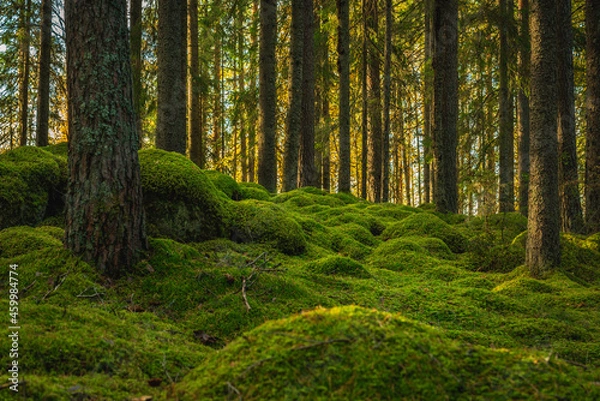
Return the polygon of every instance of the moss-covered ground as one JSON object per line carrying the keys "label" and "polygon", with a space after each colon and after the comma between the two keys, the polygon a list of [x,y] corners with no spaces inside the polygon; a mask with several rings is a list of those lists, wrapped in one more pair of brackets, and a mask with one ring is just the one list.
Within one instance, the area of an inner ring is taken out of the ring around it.
{"label": "moss-covered ground", "polygon": [[[523,266],[526,220],[517,214],[501,214],[485,218],[435,214],[430,208],[368,203],[348,195],[333,195],[310,187],[273,196],[258,185],[236,184],[218,173],[204,172],[169,154],[158,154],[157,164],[148,152],[141,166],[150,170],[146,184],[154,190],[151,201],[167,210],[163,223],[154,225],[150,253],[118,281],[99,276],[94,269],[63,249],[60,209],[27,222],[32,226],[13,225],[0,231],[0,290],[7,295],[9,265],[19,265],[19,338],[20,397],[33,400],[131,400],[144,398],[194,400],[472,400],[600,400],[600,259],[598,236],[562,235],[563,266],[542,280],[531,279]],[[168,197],[192,215],[206,211],[214,224],[207,239],[194,242],[191,228],[184,243],[168,223]],[[6,156],[0,160],[12,177],[27,187],[28,166]],[[1,340],[0,362],[9,367],[9,341]],[[3,294],[0,304],[8,328],[8,298]],[[6,385],[0,389],[0,400],[15,398]],[[61,176],[45,184],[48,192],[62,181]],[[211,207],[193,209],[193,201],[210,202]],[[62,157],[56,152],[40,154],[49,161]],[[44,198],[41,190],[31,202]],[[193,182],[184,179],[193,172]],[[18,202],[28,205],[23,195]]]}

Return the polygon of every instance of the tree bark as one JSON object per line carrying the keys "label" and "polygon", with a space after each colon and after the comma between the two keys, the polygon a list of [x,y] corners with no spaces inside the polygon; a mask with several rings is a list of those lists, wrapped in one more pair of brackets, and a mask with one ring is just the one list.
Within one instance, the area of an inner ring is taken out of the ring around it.
{"label": "tree bark", "polygon": [[557,97],[556,83],[556,0],[531,0],[531,20],[530,24],[532,49],[531,60],[531,140],[530,144],[531,174],[529,197],[527,252],[526,262],[532,276],[541,277],[544,273],[560,264],[560,223],[558,181]]}
{"label": "tree bark", "polygon": [[318,186],[318,176],[315,167],[315,68],[314,45],[314,5],[313,0],[305,0],[304,15],[304,24],[303,65],[302,74],[303,78],[302,89],[302,118],[300,152],[300,186]]}
{"label": "tree bark", "polygon": [[130,0],[130,35],[131,57],[133,84],[133,99],[136,116],[136,127],[140,141],[140,149],[142,146],[143,141],[142,120],[142,108],[143,104],[142,99],[142,16],[142,0]]}
{"label": "tree bark", "polygon": [[362,0],[363,22],[362,52],[361,63],[361,118],[361,194],[361,198],[367,199],[367,175],[368,153],[368,108],[367,69],[368,36],[367,15],[367,0]]}
{"label": "tree bark", "polygon": [[158,9],[157,76],[157,100],[156,147],[160,149],[186,154],[186,141],[187,137],[186,124],[186,29],[186,14],[187,2],[181,1],[158,0]]}
{"label": "tree bark", "polygon": [[258,176],[259,184],[263,185],[269,192],[273,193],[277,192],[276,135],[276,104],[277,100],[276,85],[276,59],[277,23],[276,13],[277,9],[277,0],[260,0],[260,35],[259,58],[259,102],[260,114]]}
{"label": "tree bark", "polygon": [[392,47],[392,33],[393,25],[392,4],[392,0],[385,0],[385,27],[384,74],[384,103],[383,107],[384,125],[383,129],[382,160],[382,202],[389,202],[390,170],[390,137],[391,133],[390,124],[391,83],[391,69]]}
{"label": "tree bark", "polygon": [[424,90],[423,108],[424,118],[424,129],[423,152],[424,156],[423,173],[423,179],[425,203],[430,203],[432,200],[431,192],[432,188],[431,165],[432,155],[431,151],[432,135],[432,92],[433,88],[431,63],[432,59],[433,44],[432,35],[433,0],[425,0],[425,24],[425,47]]}
{"label": "tree bark", "polygon": [[188,62],[189,72],[187,78],[188,111],[189,149],[190,159],[201,168],[204,168],[204,143],[203,136],[200,80],[199,55],[199,46],[198,39],[199,35],[198,20],[198,0],[188,0],[188,12],[187,16],[188,22]]}
{"label": "tree bark", "polygon": [[69,181],[66,202],[66,247],[97,267],[101,272],[114,277],[122,274],[133,267],[140,251],[147,249],[138,157],[138,145],[132,89],[132,83],[125,0],[67,0],[65,4],[67,45],[67,67],[69,102]]}
{"label": "tree bark", "polygon": [[52,37],[52,0],[42,0],[41,11],[40,47],[39,60],[37,106],[36,129],[36,146],[47,146],[49,142],[48,140],[49,130],[48,124],[49,118],[50,92],[50,79],[51,59]]}
{"label": "tree bark", "polygon": [[368,166],[367,199],[373,202],[381,202],[382,196],[382,153],[383,141],[380,74],[380,66],[379,53],[377,48],[379,27],[378,20],[379,16],[378,9],[377,0],[366,0],[366,8],[365,13],[368,45],[367,50],[367,85],[368,91],[367,96],[369,128],[367,138],[367,162]]}
{"label": "tree bark", "polygon": [[28,120],[29,112],[28,108],[29,100],[30,55],[30,32],[31,0],[22,0],[19,17],[19,146],[26,146],[28,139]]}
{"label": "tree bark", "polygon": [[521,80],[518,96],[518,163],[519,185],[519,212],[526,217],[528,216],[528,197],[530,173],[529,153],[530,141],[530,126],[529,97],[526,90],[529,84],[530,66],[530,45],[529,22],[529,0],[519,0],[520,20],[520,41],[518,69],[520,74]]}
{"label": "tree bark", "polygon": [[433,151],[435,160],[434,173],[435,177],[434,200],[438,211],[444,213],[451,212],[458,213],[457,168],[457,140],[458,94],[457,54],[458,40],[458,0],[436,0],[434,4],[433,36],[433,58],[432,63],[434,74],[433,112]]}
{"label": "tree bark", "polygon": [[338,191],[349,193],[351,188],[350,183],[351,158],[350,145],[350,39],[349,16],[349,0],[337,0],[337,9],[339,25],[338,28],[338,42],[337,46],[338,58],[339,88],[339,176]]}
{"label": "tree bark", "polygon": [[586,202],[586,224],[588,232],[600,232],[600,226],[600,81],[597,77],[600,77],[600,4],[595,0],[586,0],[586,46],[587,64],[586,68],[587,86],[586,113],[587,128],[586,135],[586,190],[585,194]]}

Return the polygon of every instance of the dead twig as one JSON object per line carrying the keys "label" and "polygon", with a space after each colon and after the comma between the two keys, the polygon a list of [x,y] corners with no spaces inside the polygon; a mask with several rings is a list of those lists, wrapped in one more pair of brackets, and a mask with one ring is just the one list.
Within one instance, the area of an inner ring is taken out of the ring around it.
{"label": "dead twig", "polygon": [[242,295],[247,311],[249,312],[251,308],[248,302],[246,292],[246,277],[243,277],[242,280]]}
{"label": "dead twig", "polygon": [[64,273],[58,277],[58,281],[57,284],[42,297],[42,300],[44,300],[50,295],[56,291],[63,283],[66,279],[68,275],[68,273]]}

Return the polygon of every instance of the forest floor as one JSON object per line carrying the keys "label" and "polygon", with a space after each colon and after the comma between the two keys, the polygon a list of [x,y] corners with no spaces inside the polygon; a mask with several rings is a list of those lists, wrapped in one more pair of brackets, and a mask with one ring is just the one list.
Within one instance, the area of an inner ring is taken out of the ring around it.
{"label": "forest floor", "polygon": [[[157,151],[141,151],[144,192],[155,205],[147,205],[150,249],[142,261],[118,280],[108,279],[63,248],[60,207],[31,226],[14,224],[0,232],[0,290],[8,295],[10,270],[18,271],[18,340],[19,392],[17,396],[4,384],[0,390],[0,399],[63,400],[227,400],[398,400],[476,399],[600,400],[600,236],[561,235],[562,266],[541,280],[530,278],[523,264],[527,219],[515,213],[478,217],[437,214],[429,204],[418,208],[392,204],[371,204],[349,195],[331,194],[310,187],[272,196],[255,184],[239,184],[221,173],[201,171],[175,156]],[[0,173],[13,174],[12,189],[25,188],[33,175],[21,156],[0,155]],[[211,192],[201,195],[168,171],[165,178],[147,166],[160,170],[175,165]],[[213,217],[181,206],[175,212],[167,207],[195,196],[211,200]],[[181,222],[191,216],[223,226],[209,228],[211,238],[199,240],[193,221],[181,233]],[[6,373],[12,362],[10,340],[0,340],[0,359]],[[11,327],[8,296],[0,300],[6,328]],[[60,148],[34,157],[60,160]],[[151,179],[173,180],[163,192]],[[21,210],[35,200],[22,196]],[[172,197],[157,199],[170,190]],[[187,191],[186,198],[172,195]]]}

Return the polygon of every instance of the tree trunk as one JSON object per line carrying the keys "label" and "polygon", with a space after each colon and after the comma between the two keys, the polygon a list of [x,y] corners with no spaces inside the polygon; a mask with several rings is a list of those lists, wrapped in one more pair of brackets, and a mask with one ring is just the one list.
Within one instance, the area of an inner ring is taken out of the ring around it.
{"label": "tree trunk", "polygon": [[458,22],[458,5],[457,0],[435,0],[433,27],[434,34],[433,41],[433,58],[432,62],[434,74],[433,113],[433,150],[435,161],[434,171],[435,183],[434,200],[437,210],[443,213],[451,212],[458,213],[457,168],[457,143],[458,89],[457,58],[458,36],[457,26]]}
{"label": "tree trunk", "polygon": [[[322,85],[321,108],[321,116],[323,124],[323,140],[321,152],[321,168],[320,181],[323,190],[330,192],[331,188],[331,126],[330,103],[330,93],[331,67],[329,61],[329,34],[326,29],[322,29],[318,16],[316,20],[319,24],[318,29],[322,38],[319,48],[321,68]],[[324,21],[328,26],[329,20],[326,16]]]}
{"label": "tree trunk", "polygon": [[514,139],[513,134],[514,122],[513,101],[512,92],[510,88],[509,69],[511,62],[511,50],[509,42],[510,27],[512,27],[513,18],[512,17],[513,10],[509,0],[500,0],[499,5],[501,17],[500,30],[499,81],[499,199],[499,212],[510,212],[514,211]]}
{"label": "tree trunk", "polygon": [[28,120],[29,86],[30,64],[30,30],[31,0],[22,0],[19,18],[19,146],[26,146],[28,139]]}
{"label": "tree trunk", "polygon": [[69,102],[69,182],[66,203],[66,247],[97,267],[102,273],[115,277],[132,268],[140,251],[147,249],[138,157],[138,144],[132,90],[132,78],[126,14],[126,0],[67,0],[65,5],[67,44],[67,67]]}
{"label": "tree trunk", "polygon": [[318,176],[315,167],[315,68],[314,45],[314,5],[313,0],[305,0],[304,15],[304,34],[303,57],[303,65],[302,74],[303,78],[302,89],[302,118],[300,152],[300,186],[318,186]]}
{"label": "tree trunk", "polygon": [[431,164],[432,156],[431,152],[432,132],[432,116],[431,112],[432,108],[432,76],[431,63],[433,46],[432,39],[433,0],[425,0],[425,47],[424,90],[423,110],[424,116],[424,131],[423,150],[424,156],[423,179],[425,203],[430,203],[432,199],[431,194],[432,185],[431,168]]}
{"label": "tree trunk", "polygon": [[214,62],[213,79],[214,85],[212,123],[213,135],[212,140],[213,144],[212,149],[212,164],[214,169],[221,171],[224,169],[222,153],[224,152],[223,145],[224,132],[222,130],[223,115],[222,104],[222,68],[222,41],[221,37],[217,37],[214,46]]}
{"label": "tree trunk", "polygon": [[289,103],[287,119],[286,135],[284,145],[283,174],[283,191],[289,191],[298,187],[298,170],[301,126],[305,123],[302,119],[303,73],[303,66],[304,30],[305,26],[304,22],[306,2],[305,0],[292,0],[291,3],[290,57],[289,74],[289,94],[288,92]]}
{"label": "tree trunk", "polygon": [[586,73],[587,81],[586,118],[587,123],[586,140],[586,224],[589,232],[600,232],[600,81],[597,77],[600,77],[600,4],[595,0],[586,0],[586,31],[587,43],[586,47],[587,61]]}
{"label": "tree trunk", "polygon": [[530,130],[529,103],[529,97],[526,90],[528,87],[530,71],[530,45],[529,22],[529,0],[519,0],[520,20],[520,32],[519,65],[518,69],[521,77],[521,83],[518,95],[518,163],[519,185],[519,212],[523,215],[527,217],[528,213],[528,199],[530,166],[529,162]]}
{"label": "tree trunk", "polygon": [[368,140],[368,104],[367,97],[368,93],[367,86],[367,67],[368,31],[366,14],[367,15],[367,0],[362,0],[363,12],[363,31],[362,46],[361,69],[361,100],[362,98],[361,106],[361,198],[367,199],[367,186]]}
{"label": "tree trunk", "polygon": [[198,38],[199,34],[198,21],[198,0],[188,0],[188,63],[189,73],[187,77],[187,81],[189,133],[189,151],[190,159],[201,168],[204,168],[204,145],[202,127],[201,90],[200,86],[199,47]]}
{"label": "tree trunk", "polygon": [[558,132],[559,154],[559,185],[561,205],[561,223],[563,231],[581,233],[584,227],[582,207],[580,197],[577,161],[577,152],[575,118],[575,105],[573,59],[572,51],[573,43],[573,37],[571,17],[571,0],[557,0],[557,27],[558,31],[557,35],[558,71],[557,81],[558,95]]}
{"label": "tree trunk", "polygon": [[50,84],[51,55],[52,41],[52,0],[42,0],[41,11],[41,25],[38,84],[37,104],[36,137],[36,146],[47,146],[49,142],[48,140],[49,130],[48,124],[49,118]]}
{"label": "tree trunk", "polygon": [[558,266],[560,262],[560,223],[558,181],[557,99],[556,80],[556,0],[531,0],[531,41],[532,45],[531,64],[531,136],[530,140],[531,176],[530,182],[527,251],[526,262],[532,276],[540,277],[548,270]]}
{"label": "tree trunk", "polygon": [[276,104],[277,100],[276,85],[276,53],[277,31],[277,18],[276,14],[277,8],[276,0],[260,0],[260,35],[259,58],[259,99],[260,117],[258,175],[259,184],[263,185],[269,192],[275,193],[277,189],[276,148]]}
{"label": "tree trunk", "polygon": [[156,134],[156,148],[186,154],[186,141],[187,137],[186,124],[186,25],[186,14],[187,2],[181,1],[158,0],[158,7],[157,77],[157,111]]}
{"label": "tree trunk", "polygon": [[382,190],[382,152],[383,140],[381,99],[380,68],[379,52],[377,48],[379,27],[378,26],[378,9],[377,0],[366,0],[365,16],[366,20],[368,47],[367,45],[367,81],[368,91],[367,96],[369,124],[369,129],[367,138],[368,180],[367,184],[368,188],[367,193],[368,199],[373,202],[381,202]]}
{"label": "tree trunk", "polygon": [[383,112],[384,118],[383,139],[382,150],[383,154],[382,161],[382,202],[389,202],[390,166],[390,137],[391,133],[390,126],[390,113],[391,91],[391,69],[392,47],[392,31],[393,27],[392,4],[392,0],[385,0],[385,43],[384,76],[384,99]]}
{"label": "tree trunk", "polygon": [[142,119],[142,108],[143,104],[142,99],[142,16],[142,0],[130,0],[130,35],[131,57],[133,84],[133,98],[134,108],[136,115],[136,126],[141,149],[143,142]]}
{"label": "tree trunk", "polygon": [[339,176],[338,191],[349,193],[351,188],[350,183],[351,156],[350,147],[350,43],[349,20],[349,0],[337,0],[337,9],[339,25],[338,28],[338,42],[337,46],[338,58],[339,88]]}

